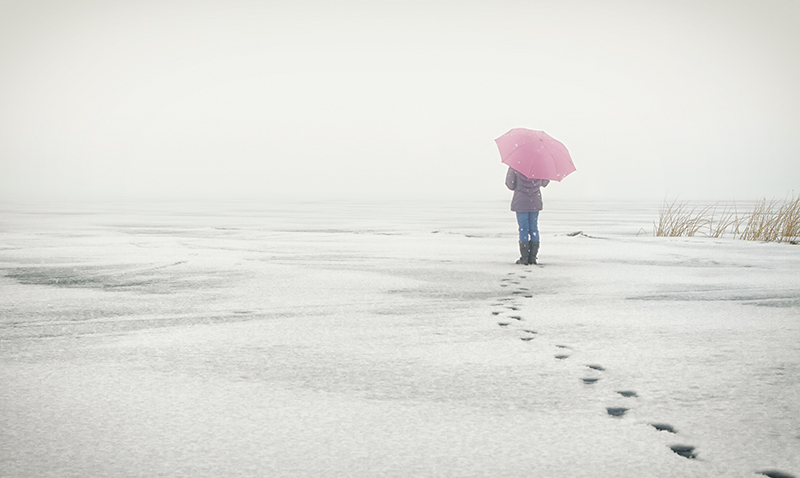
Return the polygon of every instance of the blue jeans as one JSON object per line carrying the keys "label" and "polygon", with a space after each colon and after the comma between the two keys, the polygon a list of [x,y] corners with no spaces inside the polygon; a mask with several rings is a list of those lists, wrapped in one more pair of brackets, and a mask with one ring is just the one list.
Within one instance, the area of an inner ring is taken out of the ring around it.
{"label": "blue jeans", "polygon": [[527,241],[539,242],[538,217],[540,212],[516,212],[517,221],[519,226],[519,241],[522,242],[529,242]]}

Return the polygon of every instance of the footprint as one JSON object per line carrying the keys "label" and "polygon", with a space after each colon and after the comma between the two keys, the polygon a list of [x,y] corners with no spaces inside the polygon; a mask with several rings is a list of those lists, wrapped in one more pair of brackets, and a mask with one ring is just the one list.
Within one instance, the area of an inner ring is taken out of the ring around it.
{"label": "footprint", "polygon": [[634,391],[626,390],[624,391],[617,391],[617,393],[624,397],[630,398],[631,397],[638,397],[638,394]]}
{"label": "footprint", "polygon": [[570,348],[568,346],[564,345],[556,345],[557,348],[560,348],[565,349]]}
{"label": "footprint", "polygon": [[521,340],[524,341],[530,341],[534,339],[534,337],[521,337]]}
{"label": "footprint", "polygon": [[776,470],[767,470],[763,471],[759,471],[756,473],[764,475],[770,478],[795,478],[795,476],[793,475]]}
{"label": "footprint", "polygon": [[569,355],[565,355],[561,354],[559,355],[555,355],[555,358],[561,360],[565,359],[569,357]]}
{"label": "footprint", "polygon": [[507,308],[511,310],[518,311],[519,309],[518,307],[514,306],[507,306]]}
{"label": "footprint", "polygon": [[527,298],[531,298],[534,296],[532,295],[526,295],[523,297]]}
{"label": "footprint", "polygon": [[523,320],[522,319],[522,317],[520,316],[509,316],[509,318],[519,321]]}
{"label": "footprint", "polygon": [[537,334],[537,332],[533,330],[527,329],[525,329],[524,332],[532,334]]}
{"label": "footprint", "polygon": [[674,427],[668,424],[660,423],[651,423],[650,425],[659,431],[664,431],[675,434],[677,432]]}
{"label": "footprint", "polygon": [[502,327],[508,326],[510,324],[507,322],[498,322],[498,325]]}
{"label": "footprint", "polygon": [[494,311],[492,311],[492,315],[499,315],[500,312]]}
{"label": "footprint", "polygon": [[601,371],[605,371],[605,368],[599,365],[595,364],[588,364],[587,367],[594,370]]}
{"label": "footprint", "polygon": [[694,459],[698,456],[694,452],[695,448],[694,446],[682,445],[673,445],[669,447],[672,451],[679,455],[689,459]]}
{"label": "footprint", "polygon": [[600,378],[582,378],[583,382],[586,384],[593,384],[600,380],[598,379]]}
{"label": "footprint", "polygon": [[607,412],[610,416],[617,417],[621,417],[629,410],[628,408],[620,407],[607,407]]}

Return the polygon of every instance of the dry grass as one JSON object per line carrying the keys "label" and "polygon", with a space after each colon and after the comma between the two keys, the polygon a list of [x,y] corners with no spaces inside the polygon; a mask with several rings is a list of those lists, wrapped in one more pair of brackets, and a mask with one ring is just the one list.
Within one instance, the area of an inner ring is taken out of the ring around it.
{"label": "dry grass", "polygon": [[715,205],[711,211],[711,214],[708,220],[708,227],[709,231],[707,236],[717,238],[724,236],[726,232],[732,232],[735,238],[738,232],[744,216],[740,217],[738,209],[734,202],[729,206],[724,206],[719,216],[715,216],[719,205]]}
{"label": "dry grass", "polygon": [[677,200],[670,203],[665,202],[661,209],[658,223],[654,223],[654,235],[660,237],[692,237],[697,235],[718,238],[730,233],[734,238],[755,241],[786,242],[796,243],[800,242],[800,194],[796,198],[793,194],[782,201],[762,199],[756,202],[751,212],[740,212],[735,203],[720,207],[719,203],[705,206],[691,206],[688,202],[678,203]]}
{"label": "dry grass", "polygon": [[780,202],[774,200],[768,201],[764,199],[757,202],[752,213],[748,217],[745,227],[740,236],[741,239],[759,241],[791,242],[796,243],[800,238],[800,195]]}
{"label": "dry grass", "polygon": [[693,237],[709,223],[706,217],[709,207],[703,207],[698,210],[698,206],[691,206],[687,203],[677,203],[676,199],[671,205],[665,202],[660,212],[659,221],[655,226],[655,235],[659,237],[678,237],[682,236]]}

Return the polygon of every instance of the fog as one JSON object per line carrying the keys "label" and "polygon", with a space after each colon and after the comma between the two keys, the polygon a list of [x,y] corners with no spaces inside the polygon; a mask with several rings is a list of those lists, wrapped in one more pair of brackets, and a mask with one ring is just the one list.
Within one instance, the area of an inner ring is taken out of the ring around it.
{"label": "fog", "polygon": [[578,171],[546,191],[549,198],[658,199],[666,198],[740,200],[783,196],[795,189],[800,173],[800,31],[800,4],[793,1],[440,2],[343,2],[169,1],[121,2],[0,1],[0,201],[221,198],[309,200],[330,199],[494,199],[508,197],[503,182],[505,171],[493,140],[515,126],[543,130],[562,141],[570,150]]}

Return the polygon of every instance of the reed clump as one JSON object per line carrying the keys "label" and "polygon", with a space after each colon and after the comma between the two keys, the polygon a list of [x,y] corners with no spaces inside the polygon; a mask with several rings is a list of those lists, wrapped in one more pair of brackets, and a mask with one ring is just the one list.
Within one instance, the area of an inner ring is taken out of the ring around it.
{"label": "reed clump", "polygon": [[680,203],[676,200],[671,203],[665,201],[660,211],[658,223],[654,223],[654,235],[658,237],[690,237],[701,235],[708,237],[719,238],[729,234],[735,238],[752,241],[785,242],[796,243],[800,242],[800,195],[796,196],[792,195],[781,201],[763,198],[755,202],[751,211],[740,211],[736,204],[722,205],[718,203],[704,206],[691,205],[687,202]]}

